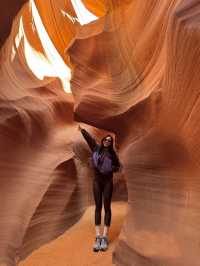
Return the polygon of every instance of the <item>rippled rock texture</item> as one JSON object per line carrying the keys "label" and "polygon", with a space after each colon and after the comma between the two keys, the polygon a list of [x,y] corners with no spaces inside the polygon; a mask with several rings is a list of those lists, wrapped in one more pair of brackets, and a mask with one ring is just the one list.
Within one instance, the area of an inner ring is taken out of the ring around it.
{"label": "rippled rock texture", "polygon": [[29,2],[21,1],[8,1],[0,4],[1,9],[0,100],[0,163],[1,167],[0,244],[0,263],[5,263],[9,266],[15,265],[36,248],[60,235],[80,219],[86,208],[93,202],[91,188],[92,172],[88,163],[89,151],[76,126],[81,122],[98,140],[107,132],[115,133],[118,152],[123,165],[123,172],[115,176],[114,200],[128,200],[128,212],[113,255],[113,260],[116,265],[145,266],[155,265],[164,266],[199,266],[200,184],[199,180],[200,168],[199,130],[200,38],[200,2],[196,0],[110,0],[106,1],[76,0],[71,1],[31,0]]}

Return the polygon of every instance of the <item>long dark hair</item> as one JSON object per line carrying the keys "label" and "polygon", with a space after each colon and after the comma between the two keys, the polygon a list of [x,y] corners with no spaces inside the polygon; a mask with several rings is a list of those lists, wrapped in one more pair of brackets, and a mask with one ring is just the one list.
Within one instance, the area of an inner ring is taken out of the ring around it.
{"label": "long dark hair", "polygon": [[104,140],[108,137],[112,138],[111,139],[110,145],[108,146],[108,150],[112,155],[114,151],[115,153],[113,145],[114,141],[112,136],[108,134],[107,136],[106,134],[105,138],[104,136],[101,141],[100,152],[105,148],[103,144]]}
{"label": "long dark hair", "polygon": [[99,152],[101,153],[105,147],[104,148],[103,142],[105,138],[110,137],[111,139],[110,145],[108,146],[108,150],[110,154],[115,165],[120,166],[119,160],[117,155],[115,151],[113,145],[114,147],[113,143],[114,145],[114,141],[112,136],[108,134],[107,136],[106,134],[106,136],[102,138]]}

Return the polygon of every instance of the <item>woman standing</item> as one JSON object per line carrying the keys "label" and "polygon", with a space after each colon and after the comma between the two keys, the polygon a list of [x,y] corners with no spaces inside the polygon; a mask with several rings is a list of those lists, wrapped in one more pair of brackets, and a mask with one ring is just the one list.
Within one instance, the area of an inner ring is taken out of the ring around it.
{"label": "woman standing", "polygon": [[[94,198],[96,207],[95,210],[95,223],[96,237],[95,242],[93,247],[93,251],[98,251],[100,250],[105,251],[108,247],[108,233],[111,222],[111,203],[113,188],[113,172],[117,172],[119,170],[120,166],[119,160],[113,147],[113,139],[111,135],[108,135],[103,138],[100,145],[96,143],[95,139],[84,129],[79,126],[79,129],[90,148],[92,152],[92,161],[94,170],[93,189]],[[104,209],[105,211],[103,236],[101,236],[100,231],[101,220],[102,200],[103,198]]]}

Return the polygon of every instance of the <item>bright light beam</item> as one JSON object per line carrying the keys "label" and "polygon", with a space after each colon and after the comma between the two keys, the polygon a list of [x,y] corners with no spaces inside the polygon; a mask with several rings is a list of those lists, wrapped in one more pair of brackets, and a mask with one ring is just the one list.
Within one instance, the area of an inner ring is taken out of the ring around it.
{"label": "bright light beam", "polygon": [[87,24],[98,19],[98,17],[91,13],[85,6],[81,0],[71,0],[73,6],[75,11],[78,18],[79,23],[82,25]]}
{"label": "bright light beam", "polygon": [[39,13],[35,4],[34,0],[30,0],[32,10],[33,18],[37,31],[48,60],[52,67],[54,75],[60,78],[61,81],[66,92],[71,92],[70,85],[71,73],[70,69],[65,63],[59,53],[58,53],[46,31],[41,19]]}
{"label": "bright light beam", "polygon": [[[71,71],[69,67],[65,63],[59,53],[58,53],[46,31],[34,2],[34,0],[30,0],[30,5],[32,9],[33,20],[35,24],[41,43],[45,52],[45,55],[37,51],[30,45],[28,41],[24,30],[22,17],[20,20],[19,27],[19,31],[15,39],[16,48],[18,48],[21,41],[23,37],[24,43],[24,51],[27,64],[31,70],[38,79],[42,80],[46,77],[58,77],[61,81],[64,89],[67,93],[71,93],[70,84],[71,75]],[[12,56],[14,56],[14,51]]]}

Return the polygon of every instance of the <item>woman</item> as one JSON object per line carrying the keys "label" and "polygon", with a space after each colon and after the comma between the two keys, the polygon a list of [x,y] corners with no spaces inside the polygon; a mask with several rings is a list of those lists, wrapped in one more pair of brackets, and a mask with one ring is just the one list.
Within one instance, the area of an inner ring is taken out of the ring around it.
{"label": "woman", "polygon": [[[96,237],[95,242],[93,247],[93,251],[98,251],[100,250],[105,251],[108,247],[108,233],[111,221],[111,203],[113,188],[113,172],[117,172],[119,170],[120,166],[119,160],[114,150],[113,145],[113,139],[111,135],[105,136],[101,141],[101,145],[97,144],[94,138],[84,129],[83,130],[79,125],[79,129],[86,141],[90,148],[92,152],[92,161],[94,170],[93,189],[94,198],[96,207],[95,210],[95,223]],[[104,228],[103,235],[101,238],[100,231],[101,220],[102,200],[103,195],[103,200],[105,213],[104,220]]]}

